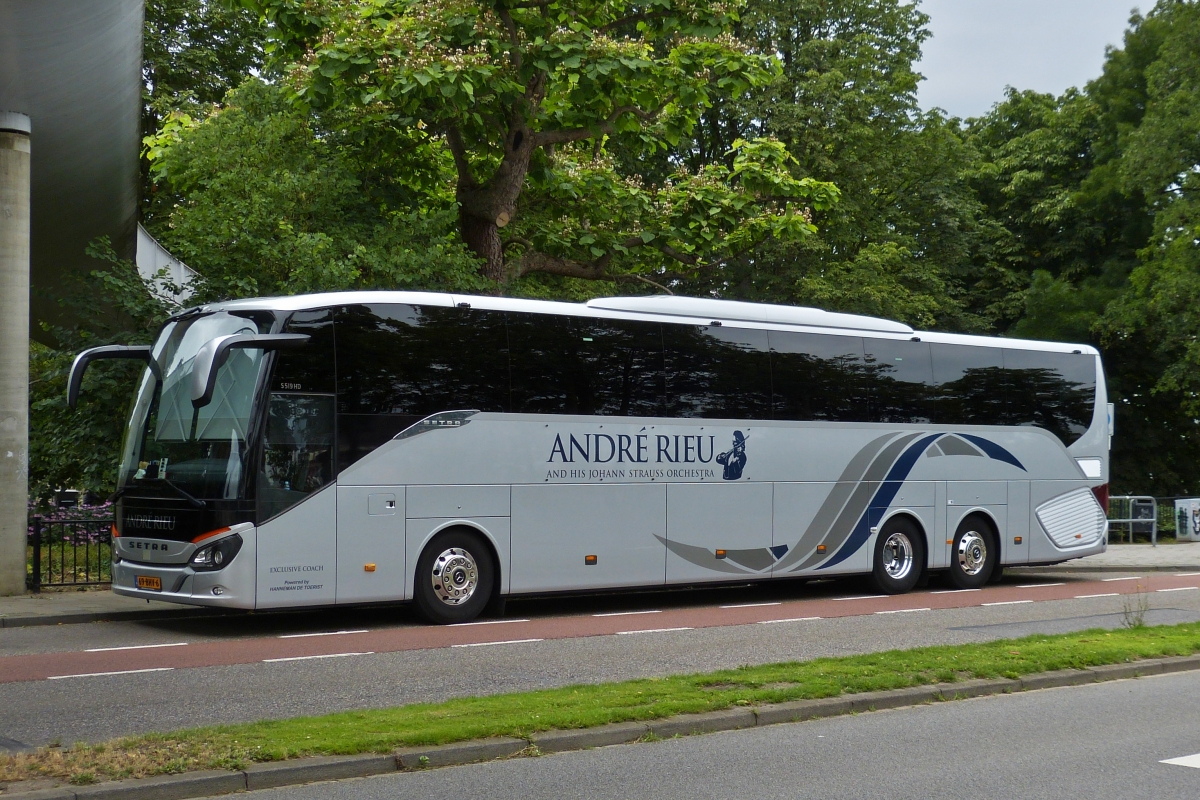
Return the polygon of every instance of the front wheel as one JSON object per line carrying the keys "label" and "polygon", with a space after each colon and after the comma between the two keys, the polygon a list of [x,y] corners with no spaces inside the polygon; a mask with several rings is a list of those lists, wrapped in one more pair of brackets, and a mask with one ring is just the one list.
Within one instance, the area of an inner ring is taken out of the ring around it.
{"label": "front wheel", "polygon": [[924,538],[917,526],[909,520],[902,517],[887,522],[881,529],[877,536],[874,555],[872,578],[878,589],[886,594],[898,594],[910,591],[920,579],[925,562],[925,551]]}
{"label": "front wheel", "polygon": [[428,621],[437,624],[464,623],[478,616],[491,600],[495,581],[496,569],[490,549],[479,535],[461,530],[439,534],[424,549],[417,563],[414,599],[420,614]]}
{"label": "front wheel", "polygon": [[951,582],[960,589],[980,589],[988,582],[996,568],[998,560],[998,553],[990,524],[980,516],[972,515],[963,520],[960,524],[952,540],[951,562],[948,573]]}

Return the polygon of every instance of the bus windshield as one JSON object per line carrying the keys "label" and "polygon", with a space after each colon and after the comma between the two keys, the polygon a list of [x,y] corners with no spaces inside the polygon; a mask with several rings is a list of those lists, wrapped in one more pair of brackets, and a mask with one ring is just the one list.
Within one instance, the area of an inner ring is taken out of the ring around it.
{"label": "bus windshield", "polygon": [[126,487],[165,482],[199,499],[237,499],[241,488],[253,402],[263,359],[261,349],[234,349],[217,374],[212,402],[196,410],[191,403],[192,364],[201,346],[216,337],[234,334],[255,334],[269,331],[271,318],[254,319],[220,312],[169,323],[160,335],[153,352],[163,375],[161,382],[146,370],[133,408],[120,467],[119,486]]}

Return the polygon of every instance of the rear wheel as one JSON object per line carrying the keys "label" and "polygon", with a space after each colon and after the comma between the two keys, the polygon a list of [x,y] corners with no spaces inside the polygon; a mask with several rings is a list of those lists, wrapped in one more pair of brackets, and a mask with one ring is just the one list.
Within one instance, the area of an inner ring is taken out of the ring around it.
{"label": "rear wheel", "polygon": [[872,574],[873,582],[880,591],[889,594],[905,593],[914,588],[920,578],[926,561],[924,538],[920,530],[911,520],[900,517],[886,522],[877,535]]}
{"label": "rear wheel", "polygon": [[428,621],[437,624],[445,624],[469,621],[479,615],[492,599],[496,570],[490,549],[478,534],[459,530],[439,534],[426,546],[417,563],[414,599],[420,613]]}
{"label": "rear wheel", "polygon": [[951,561],[948,573],[951,582],[959,588],[968,589],[982,588],[995,571],[998,559],[998,551],[995,545],[995,538],[990,524],[981,516],[971,515],[961,522],[952,540]]}

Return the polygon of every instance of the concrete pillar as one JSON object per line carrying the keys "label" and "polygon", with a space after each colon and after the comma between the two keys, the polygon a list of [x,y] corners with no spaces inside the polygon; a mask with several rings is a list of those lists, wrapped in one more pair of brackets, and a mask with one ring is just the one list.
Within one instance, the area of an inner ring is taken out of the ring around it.
{"label": "concrete pillar", "polygon": [[30,243],[30,119],[22,114],[0,111],[0,596],[25,592],[28,471],[28,402]]}

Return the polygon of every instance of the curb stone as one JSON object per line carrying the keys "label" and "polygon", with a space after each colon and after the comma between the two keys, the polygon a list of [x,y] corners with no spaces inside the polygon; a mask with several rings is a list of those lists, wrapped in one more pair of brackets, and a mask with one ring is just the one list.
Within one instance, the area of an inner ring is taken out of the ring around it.
{"label": "curb stone", "polygon": [[147,800],[174,800],[235,792],[246,789],[246,777],[244,773],[224,770],[209,770],[199,772],[106,782],[94,785],[75,788],[74,795],[77,800]]}
{"label": "curb stone", "polygon": [[532,734],[530,740],[542,754],[630,743],[640,739],[650,732],[650,728],[646,723],[634,722],[608,724],[594,728],[562,730],[554,730]]}
{"label": "curb stone", "polygon": [[702,713],[679,715],[658,720],[652,720],[648,724],[651,733],[662,738],[756,727],[758,717],[749,706]]}
{"label": "curb stone", "polygon": [[682,715],[645,723],[617,723],[588,729],[554,730],[531,735],[528,739],[500,737],[436,746],[403,748],[391,755],[333,756],[257,764],[238,772],[217,770],[108,782],[91,786],[63,787],[22,792],[0,791],[3,800],[176,800],[318,781],[392,773],[396,771],[459,765],[514,756],[532,748],[548,753],[634,742],[650,732],[662,738],[816,719],[861,712],[1013,692],[1082,685],[1143,676],[1200,670],[1200,654],[1033,674],[1020,679],[984,679],[789,702],[756,707],[738,707],[702,714]]}
{"label": "curb stone", "polygon": [[757,726],[804,721],[850,714],[854,707],[848,695],[836,697],[802,700],[756,707]]}
{"label": "curb stone", "polygon": [[322,757],[254,764],[244,770],[246,789],[253,790],[329,780],[363,777],[397,771],[399,763],[396,755],[362,755]]}
{"label": "curb stone", "polygon": [[528,740],[506,737],[493,738],[461,742],[447,745],[407,748],[396,751],[395,757],[397,765],[403,769],[418,769],[428,767],[450,766],[513,756],[531,745]]}

